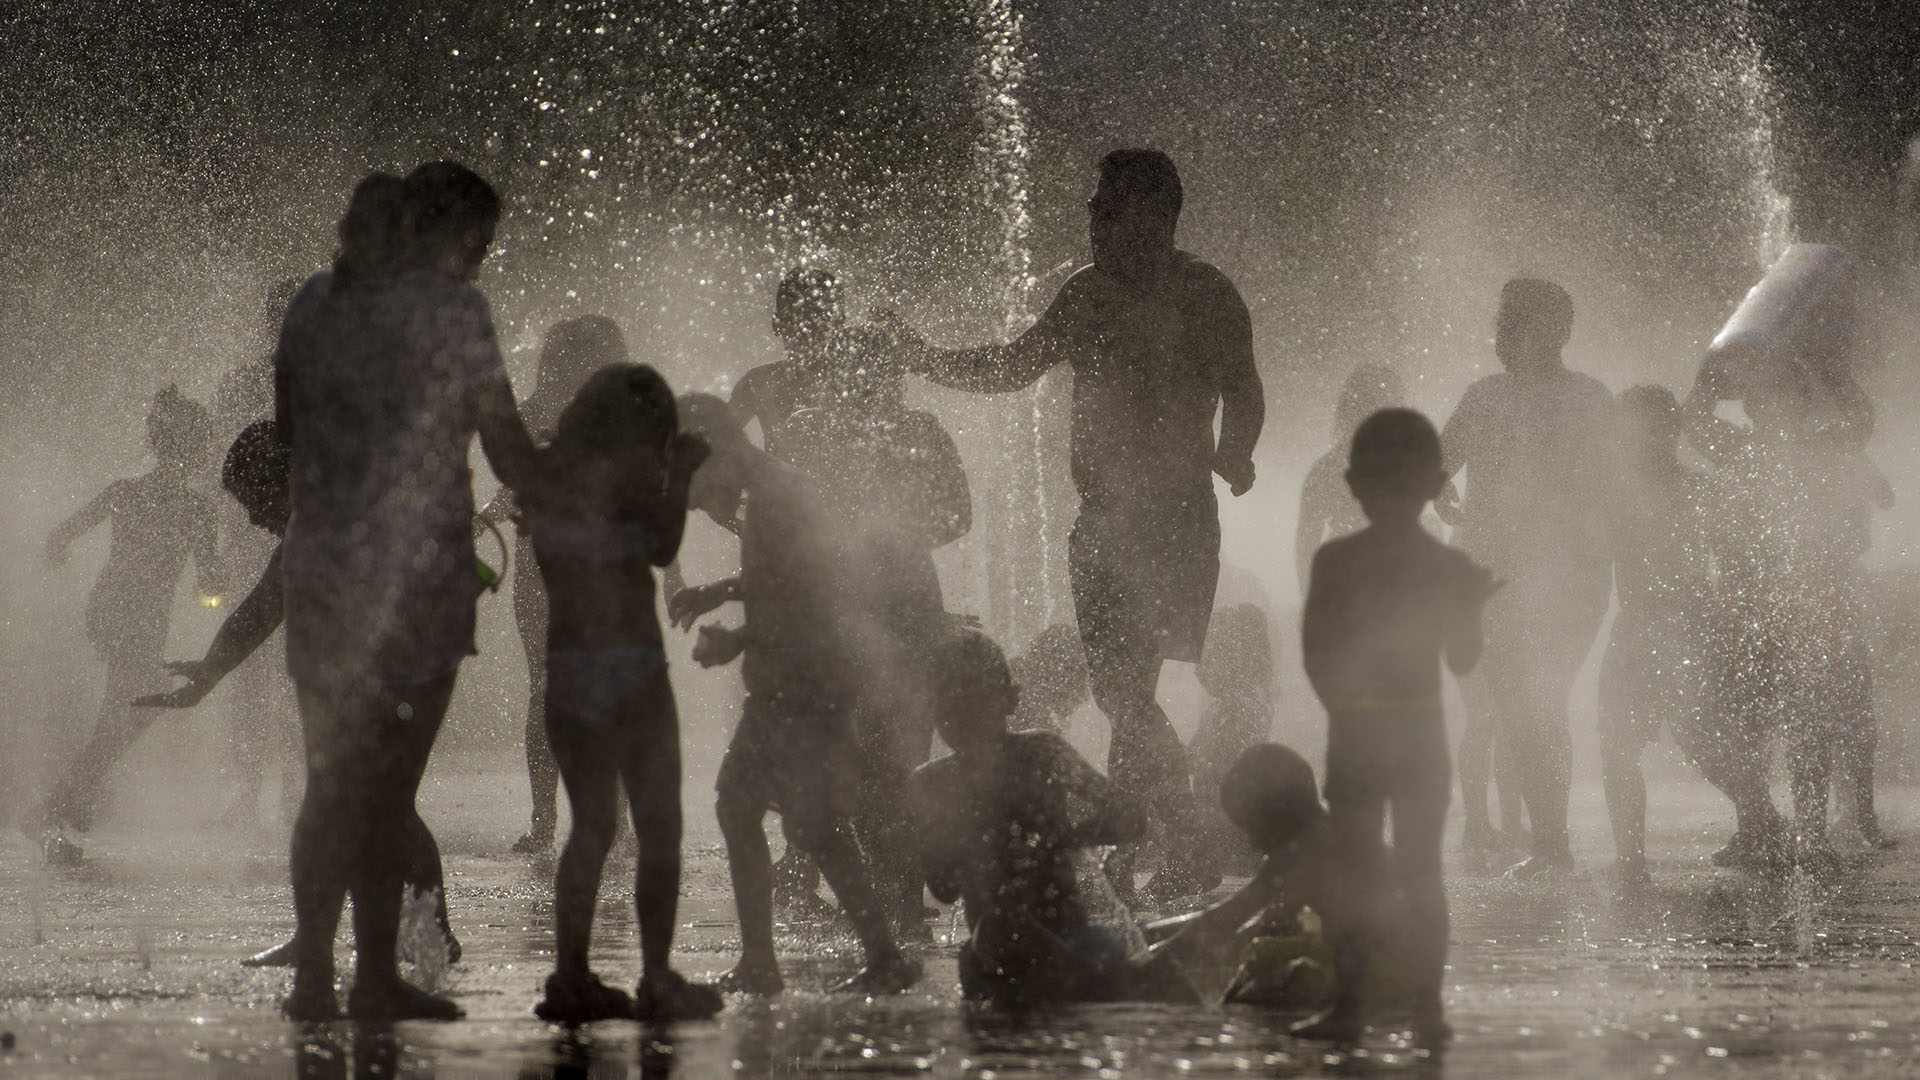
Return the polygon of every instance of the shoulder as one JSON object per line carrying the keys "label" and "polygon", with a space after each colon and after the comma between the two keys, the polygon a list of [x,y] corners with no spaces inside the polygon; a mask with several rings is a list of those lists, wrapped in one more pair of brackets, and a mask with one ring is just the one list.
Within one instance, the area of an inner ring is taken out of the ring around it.
{"label": "shoulder", "polygon": [[1333,571],[1350,563],[1362,552],[1369,539],[1369,530],[1364,530],[1331,539],[1321,544],[1314,554],[1312,562],[1313,575],[1316,580],[1320,579],[1323,570]]}
{"label": "shoulder", "polygon": [[1222,270],[1190,253],[1180,251],[1178,257],[1177,280],[1183,294],[1191,300],[1206,306],[1227,311],[1245,312],[1246,306],[1237,288]]}
{"label": "shoulder", "polygon": [[1325,452],[1314,460],[1309,467],[1303,486],[1309,489],[1318,489],[1335,483],[1341,476],[1344,471],[1345,455],[1341,448],[1336,447]]}

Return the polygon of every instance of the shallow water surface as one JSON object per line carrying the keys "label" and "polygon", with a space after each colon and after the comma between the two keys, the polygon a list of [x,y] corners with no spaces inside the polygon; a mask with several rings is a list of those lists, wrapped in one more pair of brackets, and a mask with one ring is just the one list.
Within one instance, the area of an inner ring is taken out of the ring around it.
{"label": "shallow water surface", "polygon": [[[460,1024],[404,1024],[384,1031],[343,1023],[301,1028],[277,1016],[288,974],[235,963],[291,929],[283,849],[274,835],[109,830],[93,839],[84,866],[49,871],[16,833],[0,852],[0,1026],[16,1039],[0,1063],[9,1075],[426,1075],[1120,1077],[1413,1073],[1470,1076],[1886,1076],[1920,1073],[1920,998],[1912,966],[1920,950],[1920,861],[1910,845],[1891,853],[1853,856],[1837,882],[1768,884],[1710,867],[1704,856],[1723,836],[1728,814],[1705,787],[1668,787],[1653,794],[1654,889],[1636,898],[1616,895],[1598,792],[1575,793],[1582,874],[1554,885],[1516,885],[1499,876],[1504,860],[1448,854],[1455,923],[1448,1002],[1460,1038],[1442,1060],[1410,1051],[1401,1032],[1375,1030],[1362,1054],[1335,1058],[1285,1035],[1294,1017],[1241,1008],[1101,1005],[1014,1018],[964,1007],[957,996],[950,918],[935,920],[924,985],[899,998],[868,1000],[820,992],[855,966],[853,941],[838,927],[786,928],[784,961],[792,990],[770,1002],[735,998],[718,1021],[652,1029],[606,1022],[571,1033],[531,1017],[552,950],[550,865],[505,855],[518,819],[512,806],[478,809],[435,793],[514,785],[504,773],[436,783],[422,810],[444,840],[454,921],[466,953],[448,981],[470,1017]],[[691,836],[676,963],[693,977],[724,971],[737,944],[723,860],[711,837]],[[598,927],[595,966],[610,982],[637,977],[629,858],[612,863]],[[1883,800],[1895,832],[1920,816],[1920,792],[1898,789]]]}

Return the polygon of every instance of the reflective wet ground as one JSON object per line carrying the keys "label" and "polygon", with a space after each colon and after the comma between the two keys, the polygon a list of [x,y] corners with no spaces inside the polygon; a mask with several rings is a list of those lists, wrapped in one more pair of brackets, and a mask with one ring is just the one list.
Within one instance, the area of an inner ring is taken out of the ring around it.
{"label": "reflective wet ground", "polygon": [[[969,1010],[958,1002],[952,946],[935,944],[921,990],[885,1001],[835,997],[814,990],[853,969],[851,940],[829,927],[788,938],[789,993],[771,1001],[732,1000],[721,1020],[652,1031],[617,1021],[570,1033],[531,1017],[551,948],[550,867],[505,853],[519,829],[518,812],[475,803],[473,793],[525,783],[505,773],[440,777],[422,802],[445,847],[454,919],[467,956],[448,976],[469,1020],[372,1030],[343,1023],[303,1029],[277,1017],[286,973],[239,968],[237,958],[278,941],[290,928],[283,850],[274,835],[125,829],[96,836],[83,867],[48,872],[18,833],[0,840],[0,1017],[14,1044],[0,1051],[0,1073],[11,1075],[435,1075],[1095,1077],[1217,1076],[1427,1072],[1469,1076],[1888,1076],[1920,1074],[1920,944],[1920,836],[1893,853],[1854,856],[1836,883],[1771,885],[1707,865],[1705,855],[1723,836],[1725,811],[1704,786],[1664,786],[1653,792],[1654,889],[1635,899],[1617,897],[1598,792],[1575,794],[1583,875],[1554,885],[1515,885],[1499,877],[1497,861],[1448,856],[1455,920],[1449,1002],[1459,1041],[1442,1061],[1412,1053],[1392,1030],[1375,1032],[1364,1055],[1334,1060],[1285,1036],[1290,1017],[1237,1008],[1099,1006],[1017,1019]],[[734,947],[731,905],[717,842],[692,834],[677,964],[696,978],[718,975]],[[627,860],[611,868],[594,964],[611,981],[637,977]],[[1920,817],[1920,790],[1892,789],[1882,802],[1896,836]]]}

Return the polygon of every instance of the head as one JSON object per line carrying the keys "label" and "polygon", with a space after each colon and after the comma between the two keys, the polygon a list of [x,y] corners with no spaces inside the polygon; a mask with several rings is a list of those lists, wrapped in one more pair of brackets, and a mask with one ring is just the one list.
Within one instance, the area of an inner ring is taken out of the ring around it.
{"label": "head", "polygon": [[554,421],[554,412],[577,394],[595,372],[610,365],[626,364],[630,356],[619,326],[609,317],[594,315],[564,320],[553,325],[544,336],[538,360],[536,383],[528,403],[529,423],[537,428],[549,428]]}
{"label": "head", "polygon": [[1517,278],[1508,281],[1503,288],[1496,323],[1495,352],[1502,365],[1510,371],[1524,373],[1557,367],[1561,362],[1561,353],[1570,338],[1573,321],[1573,305],[1570,295],[1558,284],[1543,279]]}
{"label": "head", "polygon": [[387,277],[399,270],[406,257],[404,213],[407,195],[406,183],[392,174],[381,172],[364,177],[355,187],[346,212],[336,228],[340,244],[333,263],[334,288],[341,290],[352,289]]}
{"label": "head", "polygon": [[1379,410],[1404,404],[1406,396],[1403,382],[1397,370],[1384,363],[1364,363],[1355,368],[1343,384],[1335,415],[1336,440],[1348,440],[1363,420]]}
{"label": "head", "polygon": [[1260,743],[1249,748],[1229,767],[1220,784],[1220,802],[1226,817],[1245,835],[1252,846],[1263,853],[1280,852],[1326,818],[1326,812],[1320,800],[1312,767],[1297,752],[1277,743]]}
{"label": "head", "polygon": [[832,272],[815,267],[802,266],[789,270],[778,287],[772,326],[773,332],[790,352],[802,356],[818,351],[841,329],[846,320],[840,282]]}
{"label": "head", "polygon": [[460,281],[474,281],[493,241],[502,210],[501,199],[489,183],[465,166],[447,160],[420,165],[406,177],[406,218],[415,256],[425,268]]}
{"label": "head", "polygon": [[291,451],[280,439],[276,423],[269,419],[254,422],[244,429],[227,452],[221,475],[221,484],[245,509],[252,524],[276,535],[284,535],[291,516],[290,493]]}
{"label": "head", "polygon": [[1426,416],[1409,408],[1388,408],[1374,413],[1361,422],[1353,437],[1346,480],[1370,521],[1416,520],[1422,508],[1442,490],[1446,481],[1438,433]]}
{"label": "head", "polygon": [[626,453],[644,452],[654,461],[663,460],[667,445],[680,428],[675,400],[665,380],[648,365],[621,362],[604,366],[590,374],[559,415],[551,447],[555,454],[567,462],[611,461]]}
{"label": "head", "polygon": [[1183,200],[1183,187],[1172,159],[1161,151],[1148,149],[1123,149],[1110,152],[1100,163],[1097,189],[1088,204],[1090,239],[1094,262],[1104,270],[1126,276],[1159,263],[1173,250],[1175,232]]}
{"label": "head", "polygon": [[959,754],[968,755],[993,747],[1006,732],[1008,720],[1019,703],[1019,691],[1002,650],[985,634],[971,629],[958,631],[937,647],[933,667],[934,722],[943,740]]}
{"label": "head", "polygon": [[1216,698],[1262,696],[1270,690],[1273,675],[1272,652],[1269,623],[1265,612],[1253,603],[1243,603],[1233,607],[1216,610],[1211,620],[1202,657],[1195,671],[1196,677],[1207,693]]}
{"label": "head", "polygon": [[738,417],[724,400],[710,394],[694,393],[679,397],[678,412],[681,428],[704,437],[710,449],[709,455],[694,474],[689,490],[689,507],[705,512],[716,521],[724,524],[736,521],[749,479],[751,463],[757,451],[748,440]]}
{"label": "head", "polygon": [[203,405],[181,395],[173,384],[156,394],[147,419],[148,440],[163,467],[188,470],[196,469],[206,464],[212,437],[211,415]]}
{"label": "head", "polygon": [[1671,465],[1677,462],[1682,426],[1678,403],[1673,393],[1665,387],[1654,385],[1630,387],[1619,394],[1615,404],[1618,431],[1625,463],[1636,469]]}

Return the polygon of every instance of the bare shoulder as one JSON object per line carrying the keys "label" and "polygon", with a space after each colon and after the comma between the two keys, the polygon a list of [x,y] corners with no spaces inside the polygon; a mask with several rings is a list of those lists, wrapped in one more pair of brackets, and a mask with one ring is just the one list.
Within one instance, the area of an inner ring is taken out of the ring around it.
{"label": "bare shoulder", "polygon": [[1229,277],[1217,267],[1189,253],[1180,252],[1179,285],[1183,294],[1198,305],[1219,310],[1244,312],[1246,308],[1243,298]]}

